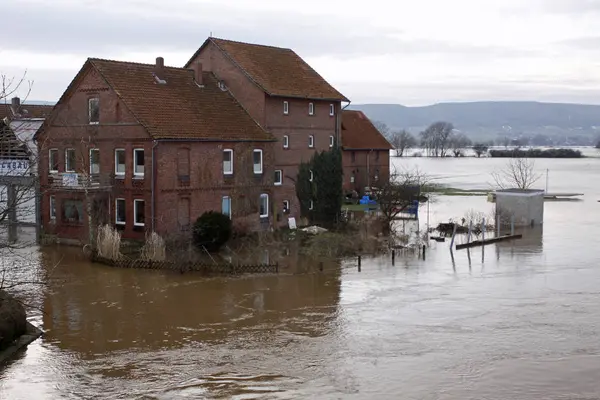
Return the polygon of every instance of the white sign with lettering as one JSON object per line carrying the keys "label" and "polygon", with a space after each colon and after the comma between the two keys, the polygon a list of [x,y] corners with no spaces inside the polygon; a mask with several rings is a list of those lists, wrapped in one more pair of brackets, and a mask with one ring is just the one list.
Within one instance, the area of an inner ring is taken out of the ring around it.
{"label": "white sign with lettering", "polygon": [[27,176],[33,171],[30,171],[29,160],[10,160],[2,159],[0,162],[0,176]]}

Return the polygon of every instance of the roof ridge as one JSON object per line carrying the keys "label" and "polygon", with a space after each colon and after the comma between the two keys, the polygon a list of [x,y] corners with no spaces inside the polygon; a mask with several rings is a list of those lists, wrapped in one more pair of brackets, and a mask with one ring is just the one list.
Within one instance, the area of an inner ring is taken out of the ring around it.
{"label": "roof ridge", "polygon": [[[107,62],[119,64],[133,65],[149,67],[153,67],[156,65],[153,63],[145,63],[129,61],[116,60],[112,59],[107,59],[92,57],[88,57],[88,61],[92,62],[92,63],[96,61],[103,62]],[[165,64],[164,68],[168,69],[181,70],[188,70],[192,68],[190,68],[167,66]]]}
{"label": "roof ridge", "polygon": [[217,40],[232,43],[247,45],[252,46],[267,48],[282,50],[286,50],[289,51],[294,52],[294,50],[290,48],[286,47],[283,47],[268,45],[254,43],[239,41],[227,39],[216,37],[209,37],[210,41]]}

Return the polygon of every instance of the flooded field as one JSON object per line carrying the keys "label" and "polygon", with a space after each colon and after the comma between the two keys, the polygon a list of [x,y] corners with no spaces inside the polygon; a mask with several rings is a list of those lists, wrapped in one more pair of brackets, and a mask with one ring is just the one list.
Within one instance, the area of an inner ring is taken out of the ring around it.
{"label": "flooded field", "polygon": [[[359,273],[355,259],[326,265],[324,272],[235,278],[211,278],[153,271],[120,270],[87,263],[78,248],[44,249],[33,256],[40,271],[51,270],[53,278],[46,288],[32,287],[26,296],[43,311],[32,311],[32,322],[46,330],[46,335],[0,371],[0,399],[198,399],[385,398],[416,399],[600,399],[600,353],[599,326],[600,272],[596,245],[600,232],[600,158],[571,160],[538,160],[536,166],[543,175],[548,168],[550,191],[583,193],[582,202],[546,202],[544,229],[523,231],[524,239],[481,248],[449,252],[449,243],[432,243],[425,260],[414,257],[397,260],[393,267],[389,258],[364,259]],[[407,167],[417,166],[441,183],[464,189],[487,189],[491,172],[505,164],[506,159],[447,159],[407,158],[392,161]],[[464,216],[471,209],[491,215],[494,206],[483,197],[438,196],[429,206],[430,224]],[[428,209],[422,206],[420,223],[424,228]],[[545,188],[545,174],[537,186]]]}

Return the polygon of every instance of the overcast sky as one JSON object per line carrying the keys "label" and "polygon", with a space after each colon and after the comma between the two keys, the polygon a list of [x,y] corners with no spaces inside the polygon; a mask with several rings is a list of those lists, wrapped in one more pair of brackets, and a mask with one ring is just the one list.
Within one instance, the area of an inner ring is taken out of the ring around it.
{"label": "overcast sky", "polygon": [[157,55],[163,56],[167,65],[182,66],[211,33],[216,37],[292,48],[354,103],[398,103],[408,105],[422,105],[448,101],[503,100],[530,100],[600,104],[600,0],[285,0],[3,0],[3,34],[0,43],[0,73],[10,76],[26,74],[34,83],[30,99],[56,101],[88,57],[96,57],[152,63]]}

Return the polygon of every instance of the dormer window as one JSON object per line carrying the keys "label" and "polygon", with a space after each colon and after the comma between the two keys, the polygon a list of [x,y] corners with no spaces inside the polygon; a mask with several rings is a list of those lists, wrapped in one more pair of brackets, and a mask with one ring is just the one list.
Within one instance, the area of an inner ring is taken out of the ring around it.
{"label": "dormer window", "polygon": [[310,102],[312,103],[309,103],[309,108],[308,106],[309,114],[310,116],[314,115],[314,103]]}
{"label": "dormer window", "polygon": [[289,105],[288,101],[284,101],[283,104],[283,111],[284,115],[288,115],[289,113]]}
{"label": "dormer window", "polygon": [[88,101],[88,111],[89,123],[92,124],[98,124],[99,122],[99,98],[90,98]]}

